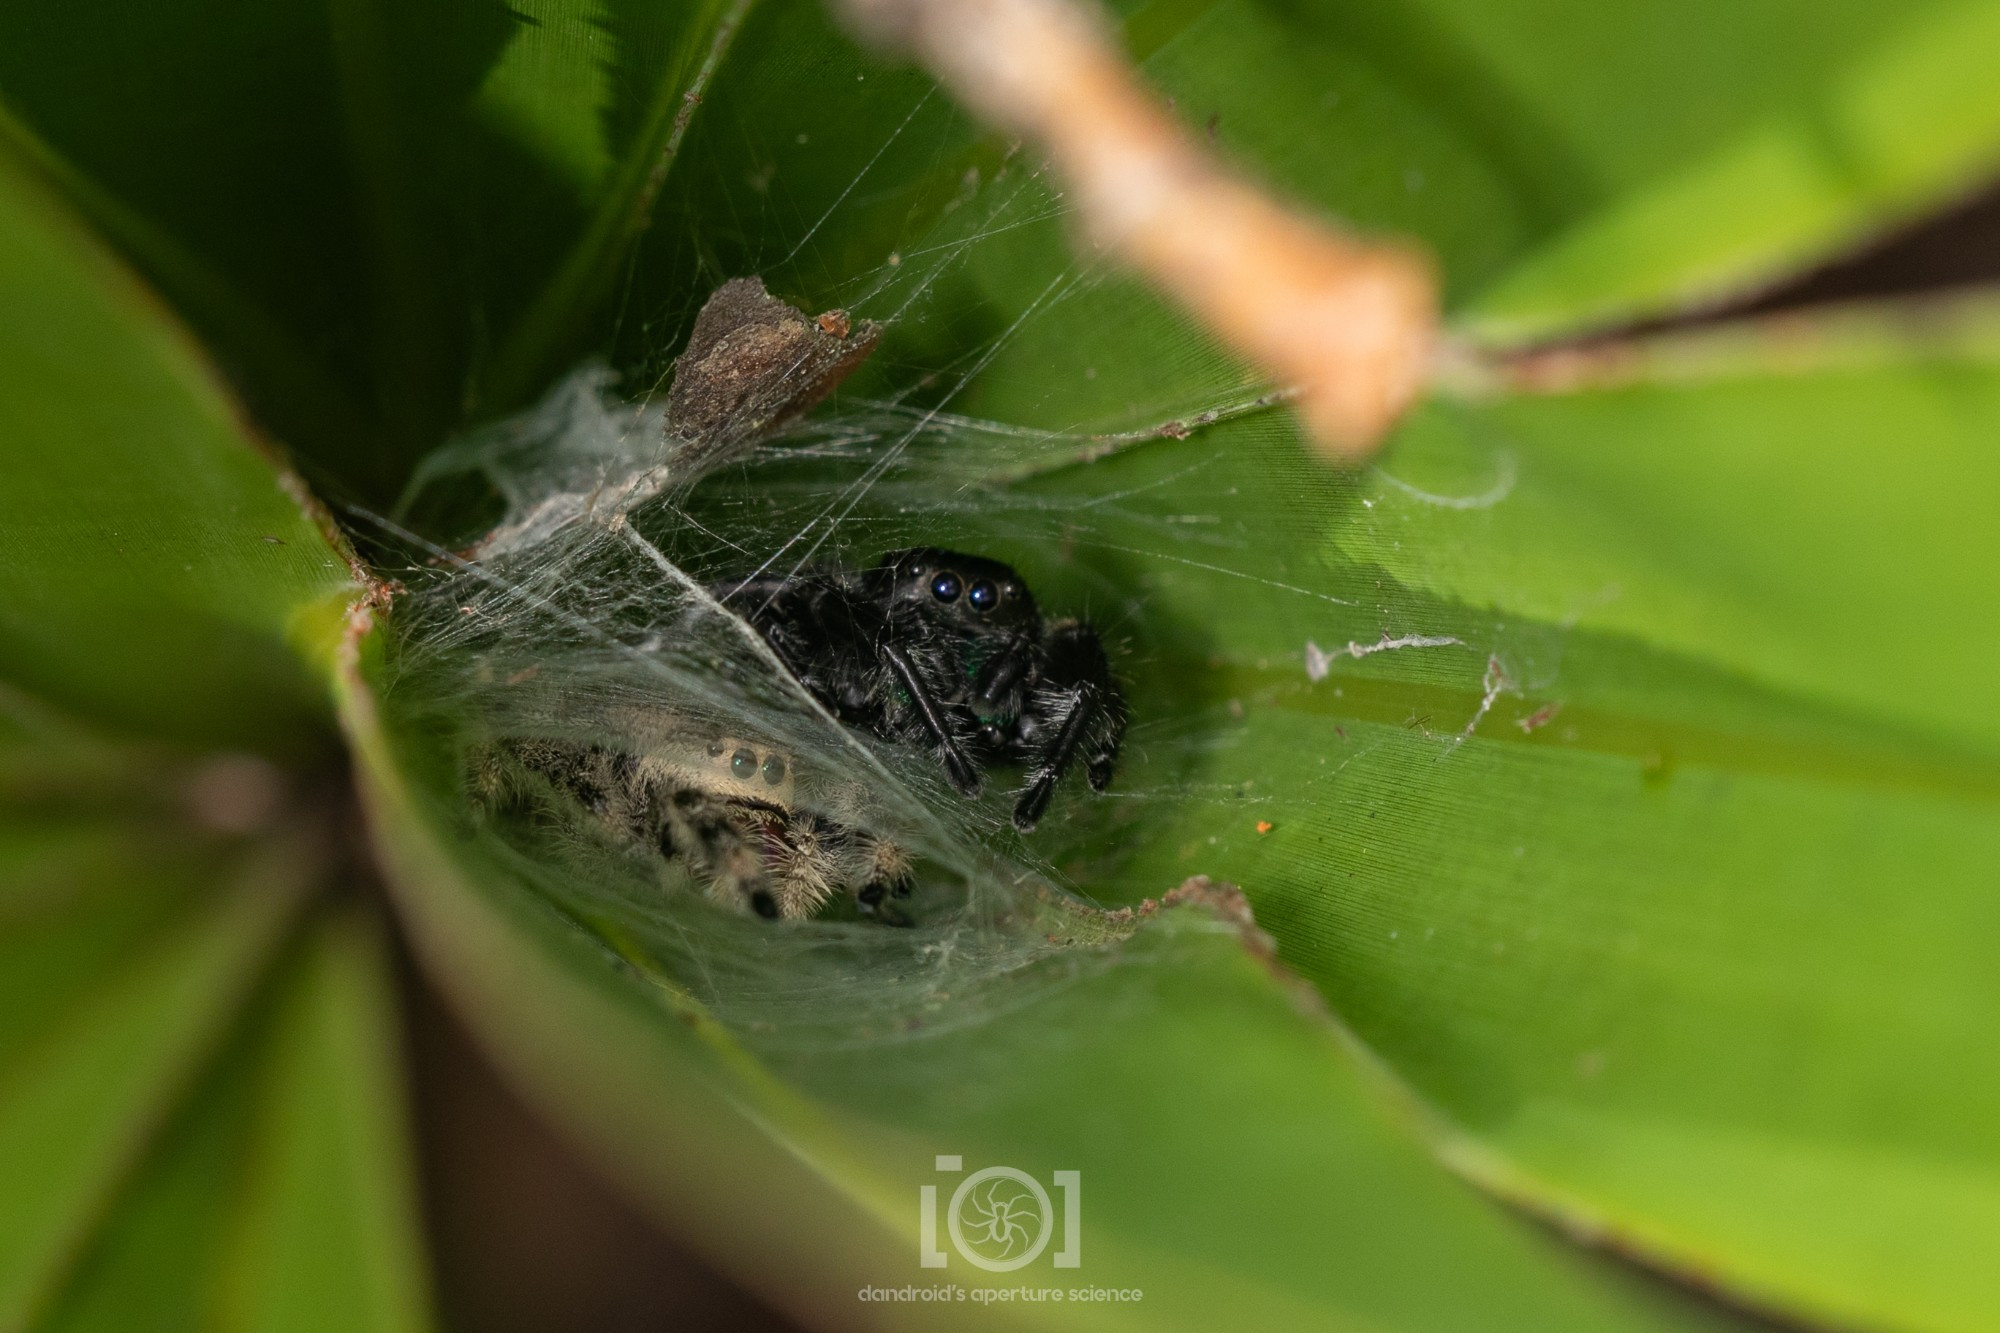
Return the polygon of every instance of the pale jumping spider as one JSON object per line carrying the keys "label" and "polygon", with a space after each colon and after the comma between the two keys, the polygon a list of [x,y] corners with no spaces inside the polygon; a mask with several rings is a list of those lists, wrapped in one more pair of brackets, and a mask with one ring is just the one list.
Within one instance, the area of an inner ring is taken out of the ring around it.
{"label": "pale jumping spider", "polygon": [[715,585],[714,592],[758,630],[803,684],[844,723],[885,739],[928,747],[936,754],[950,783],[966,797],[978,794],[985,763],[1021,763],[1028,772],[1012,816],[1024,833],[1042,818],[1056,784],[1079,759],[1092,789],[1102,791],[1111,779],[1127,720],[1126,702],[1094,627],[1076,619],[1045,621],[1023,579],[1006,563],[925,546],[887,553],[873,569],[829,570]]}
{"label": "pale jumping spider", "polygon": [[482,805],[502,812],[532,799],[541,785],[583,807],[612,833],[652,848],[667,862],[680,864],[713,902],[775,920],[808,917],[838,891],[853,895],[862,913],[893,925],[909,924],[902,908],[911,891],[911,857],[898,845],[805,807],[796,760],[780,748],[656,710],[635,710],[618,721],[626,736],[621,748],[554,739],[504,739],[481,747],[474,757],[474,791]]}

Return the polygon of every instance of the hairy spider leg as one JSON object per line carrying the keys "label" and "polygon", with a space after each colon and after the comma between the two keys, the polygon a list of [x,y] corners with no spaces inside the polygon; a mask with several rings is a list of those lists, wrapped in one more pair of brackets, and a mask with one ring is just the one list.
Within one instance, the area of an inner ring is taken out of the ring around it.
{"label": "hairy spider leg", "polygon": [[906,926],[914,923],[901,912],[900,902],[912,895],[913,869],[908,854],[894,844],[809,811],[798,810],[785,817],[767,816],[761,830],[771,845],[780,916],[807,917],[840,887],[849,887],[862,911],[889,925]]}
{"label": "hairy spider leg", "polygon": [[1029,779],[1017,801],[1013,818],[1018,830],[1029,832],[1044,814],[1056,785],[1083,752],[1087,778],[1094,790],[1102,791],[1109,781],[1127,721],[1125,700],[1112,675],[1100,639],[1089,626],[1072,621],[1056,625],[1048,636],[1045,687],[1070,699],[1054,735],[1033,758]]}
{"label": "hairy spider leg", "polygon": [[869,862],[869,880],[854,893],[861,910],[887,925],[905,927],[915,924],[904,908],[914,889],[914,868],[907,853],[894,844],[858,831],[849,832],[865,846]]}
{"label": "hairy spider leg", "polygon": [[1013,823],[1023,833],[1031,831],[1045,812],[1056,784],[1070,765],[1091,721],[1097,712],[1097,701],[1091,688],[1079,685],[1070,692],[1071,702],[1054,738],[1038,758],[1013,811]]}
{"label": "hairy spider leg", "polygon": [[664,858],[684,855],[692,868],[712,882],[711,896],[728,906],[741,901],[758,915],[773,920],[782,914],[779,903],[773,892],[762,853],[738,827],[730,803],[690,787],[655,788],[651,796],[655,844]]}
{"label": "hairy spider leg", "polygon": [[906,653],[895,645],[884,643],[877,648],[881,656],[911,699],[938,749],[947,777],[955,789],[968,798],[978,795],[981,785],[979,771],[950,727],[942,708]]}

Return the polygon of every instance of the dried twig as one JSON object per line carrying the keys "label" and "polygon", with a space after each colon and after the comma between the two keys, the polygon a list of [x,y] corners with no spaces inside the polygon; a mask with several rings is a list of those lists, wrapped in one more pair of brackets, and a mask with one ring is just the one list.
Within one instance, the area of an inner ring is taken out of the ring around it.
{"label": "dried twig", "polygon": [[1366,243],[1289,212],[1218,165],[1141,87],[1093,12],[1079,0],[833,0],[870,37],[908,49],[982,118],[1038,142],[1063,177],[1090,240],[1123,256],[1185,304],[1237,351],[1281,383],[1297,387],[1297,407],[1324,448],[1345,462],[1362,458],[1417,394],[1427,369],[1436,326],[1434,282],[1428,264],[1411,249]]}

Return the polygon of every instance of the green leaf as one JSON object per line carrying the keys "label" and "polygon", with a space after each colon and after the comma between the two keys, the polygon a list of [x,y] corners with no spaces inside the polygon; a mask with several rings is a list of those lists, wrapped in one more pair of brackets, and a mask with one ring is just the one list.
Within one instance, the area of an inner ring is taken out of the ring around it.
{"label": "green leaf", "polygon": [[[657,195],[674,161],[695,111],[750,9],[749,0],[711,0],[683,19],[675,51],[669,60],[646,62],[650,93],[631,143],[614,159],[603,126],[581,123],[580,110],[603,111],[617,70],[580,56],[573,35],[565,42],[562,26],[597,22],[586,9],[555,5],[541,22],[556,27],[545,42],[517,41],[490,77],[486,93],[494,114],[516,124],[519,136],[565,166],[592,207],[588,223],[522,314],[484,373],[490,402],[516,407],[575,353],[588,319],[602,306],[632,242],[648,227]],[[591,86],[587,96],[554,96],[573,79]],[[556,78],[546,76],[538,61],[557,63]]]}
{"label": "green leaf", "polygon": [[0,93],[12,115],[12,132],[223,353],[260,417],[330,486],[378,504],[394,495],[410,465],[461,419],[515,406],[590,344],[588,317],[602,313],[622,258],[651,221],[652,204],[708,77],[741,19],[748,0],[671,7],[628,0],[540,0],[522,5],[399,5],[343,0],[321,10],[250,15],[214,10],[136,13],[124,0],[88,0],[82,5],[34,5],[12,17],[0,54]]}
{"label": "green leaf", "polygon": [[[692,1003],[674,916],[549,887],[464,830],[434,723],[389,692],[386,736],[356,679],[343,688],[404,912],[503,1058],[744,1278],[846,1312],[857,1277],[915,1278],[913,1198],[939,1152],[1087,1174],[1089,1264],[1149,1292],[1130,1322],[1569,1327],[1723,1321],[1474,1197],[1417,1152],[1416,1137],[1489,1189],[1781,1314],[1942,1329],[1991,1323],[1993,1089],[1965,1064],[1996,1006],[1981,963],[1995,728],[1976,667],[1990,656],[1991,363],[1976,327],[1947,348],[1876,328],[1801,371],[1781,347],[1719,346],[1631,383],[1430,403],[1376,473],[1338,480],[1311,466],[1246,374],[1146,292],[1082,264],[1031,159],[969,125],[920,77],[855,52],[814,4],[719,5],[334,6],[256,15],[90,1],[12,14],[0,52],[8,154],[0,190],[0,429],[14,448],[0,509],[0,676],[155,736],[283,750],[311,734],[313,699],[283,645],[323,646],[349,575],[285,495],[198,357],[16,161],[33,160],[225,353],[259,412],[334,490],[376,501],[456,426],[526,395],[569,354],[609,348],[635,394],[655,384],[699,300],[723,277],[759,270],[787,297],[897,321],[843,424],[930,420],[905,469],[826,524],[831,555],[929,538],[1014,559],[1053,609],[1088,611],[1120,641],[1137,720],[1115,798],[1060,808],[1030,853],[1104,901],[1138,901],[1197,871],[1231,876],[1358,1041],[1268,974],[1199,908],[1171,908],[1129,933],[1079,909],[1034,922],[1103,938],[1031,953],[931,1014],[863,994],[919,968],[912,939],[854,936],[793,979],[829,997],[796,1034]],[[1305,204],[1433,245],[1463,333],[1512,343],[1683,308],[1775,278],[1969,186],[1996,155],[1990,4],[1466,5],[1160,4],[1122,7],[1125,41],[1190,124]],[[65,1316],[112,1324],[168,1253],[228,1256],[226,1304],[176,1287],[178,1306],[263,1323],[331,1291],[347,1324],[418,1318],[370,983],[332,963],[283,1010],[283,1041],[218,1078],[109,1229]],[[127,905],[23,953],[16,1018],[19,1138],[32,1147],[66,1087],[88,1125],[20,1233],[22,1308],[53,1293],[111,1194],[223,1020],[84,1090],[140,1000],[99,983],[179,938]],[[838,460],[733,483],[687,502],[736,541],[812,530]],[[10,832],[0,849],[29,885],[88,880],[126,853],[99,829],[51,822]],[[29,729],[0,734],[7,796],[40,801],[118,765],[101,754],[41,764]],[[778,947],[711,922],[692,938],[724,964]],[[36,1041],[77,1015],[95,1015],[59,1059]],[[119,792],[142,806],[164,772],[146,757]],[[1304,641],[1352,652],[1308,682]],[[215,1184],[224,1159],[250,1174],[240,1197]],[[162,1217],[204,1218],[165,1248]],[[1367,655],[1384,635],[1431,643]]]}
{"label": "green leaf", "polygon": [[[1707,14],[1662,4],[1640,13],[1572,6],[1534,16],[1548,23],[1532,56],[1513,43],[1497,62],[1502,83],[1525,77],[1528,121],[1541,113],[1569,135],[1598,198],[1473,300],[1464,323],[1480,339],[1519,342],[1739,296],[1832,252],[1855,247],[1876,229],[1980,184],[1995,167],[2000,111],[1987,54],[2000,30],[2000,10],[1989,4],[1942,3],[1896,9],[1853,3],[1718,7]],[[1691,113],[1657,118],[1650,109],[1669,103]]]}
{"label": "green leaf", "polygon": [[10,800],[0,820],[0,1159],[9,1184],[0,1211],[0,1329],[414,1329],[428,1324],[403,1119],[389,985],[376,934],[348,916],[321,921],[306,942],[285,946],[305,895],[322,873],[323,840],[290,829],[259,840],[225,839],[189,826],[177,793],[216,782],[217,764],[189,769],[171,756],[120,744],[17,696],[0,695],[0,785]]}
{"label": "green leaf", "polygon": [[[621,358],[645,385],[675,345],[670,329],[721,276],[759,270],[789,297],[898,320],[860,393],[946,407],[938,441],[826,528],[851,557],[928,539],[1014,560],[1052,608],[1091,608],[1125,640],[1137,729],[1114,802],[1075,805],[1035,835],[1034,854],[1101,899],[1134,902],[1198,870],[1240,880],[1280,945],[1409,1093],[1412,1118],[1446,1162],[1498,1192],[1782,1314],[1935,1329],[1977,1326],[1997,1305],[1970,1256],[1995,1230],[1984,1196],[1993,1108],[1956,1113],[1948,1079],[1996,1006],[1965,943],[1986,930],[1975,867],[1990,860],[1991,718],[1977,687],[1985,620],[1945,652],[1925,627],[1963,618],[1991,579],[1977,326],[1940,338],[1882,324],[1829,336],[1801,369],[1795,339],[1710,346],[1689,382],[1429,405],[1378,473],[1347,481],[1313,466],[1252,381],[1146,292],[1075,262],[1057,200],[914,81],[837,46],[814,9],[770,5],[752,15],[687,138],[624,300],[663,319],[627,327]],[[1917,64],[1941,98],[1956,97],[1951,46],[1926,34],[1985,19],[1843,11],[1794,44],[1799,17],[1772,5],[1709,23],[1622,10],[1353,18],[1235,4],[1132,12],[1126,37],[1184,113],[1308,202],[1431,240],[1471,331],[1515,339],[1680,306],[1777,273],[1965,183],[1993,150],[1990,123],[1939,139],[1916,105],[1892,134],[1826,131],[1856,171],[1808,207],[1714,167]],[[1175,1008],[1111,963],[1075,1009],[1041,998],[1032,1037],[992,1020],[901,1060],[876,1044],[806,1056],[687,1019],[725,1048],[720,1086],[891,1222],[948,1125],[995,1159],[1085,1145],[1097,1117],[1120,1126],[1122,1150],[1184,1164],[1206,1209],[1278,1255],[1183,1128],[1141,1138],[1142,1108],[1184,1104],[1274,1146],[1293,1140],[1211,1085],[1269,1087],[1274,1017],[1204,1030],[1220,958],[1176,953],[1147,929],[1112,955],[1165,958],[1196,994]],[[482,896],[529,938],[580,928],[618,961],[605,986],[675,974],[659,941],[611,929],[576,906],[582,886],[512,904],[504,867],[453,864],[443,815],[405,794],[378,796],[413,920],[490,1031],[534,1085],[610,1087],[594,1053],[535,1038],[512,988],[536,956],[497,926],[472,930]],[[689,512],[732,540],[774,547],[856,474],[810,463],[717,486]],[[662,1092],[546,1093],[630,1165],[667,1131],[641,1117]],[[1440,1311],[1347,1271],[1282,1299],[1420,1325]],[[1114,1245],[1195,1263],[1163,1193],[1107,1206]],[[1345,1191],[1341,1166],[1302,1157],[1275,1199]],[[907,1147],[900,1177],[850,1156],[888,1125]],[[1095,1023],[1156,1057],[1138,1072],[1079,1032]],[[1355,651],[1317,686],[1304,675],[1306,640]],[[1020,1052],[1038,1043],[1076,1050],[1074,1083]],[[1301,1213],[1295,1232],[1350,1241],[1353,1224]],[[1445,642],[1375,655],[1360,651],[1404,635]],[[383,746],[374,780],[417,760]],[[1684,97],[1656,92],[1693,69],[1704,81]],[[848,1215],[816,1194],[808,1225]],[[1780,540],[1787,505],[1811,541]],[[1670,23],[1673,42],[1626,40]],[[815,1193],[780,1180],[764,1199]],[[1693,227],[1685,198],[1714,201]]]}
{"label": "green leaf", "polygon": [[[0,157],[0,418],[10,449],[0,500],[0,676],[0,885],[0,991],[0,1169],[9,1183],[0,1217],[0,1328],[40,1326],[45,1318],[123,1327],[173,1323],[152,1280],[165,1270],[183,1327],[415,1328],[425,1323],[420,1276],[379,974],[350,930],[315,952],[263,1053],[270,1106],[255,1113],[242,1157],[238,1235],[196,1257],[188,1251],[201,1232],[179,1205],[229,1182],[200,1174],[214,1141],[186,1128],[204,1074],[231,1039],[327,854],[323,837],[288,826],[231,843],[195,823],[237,821],[211,794],[230,766],[275,784],[282,776],[241,755],[192,765],[181,750],[118,738],[124,729],[184,745],[243,745],[295,760],[313,755],[325,706],[299,653],[325,650],[356,584],[337,536],[320,526],[179,327],[9,151]],[[101,733],[45,700],[114,724]],[[185,1133],[210,1145],[183,1161]]]}
{"label": "green leaf", "polygon": [[427,1327],[425,1255],[416,1210],[413,1155],[407,1143],[391,979],[380,934],[352,919],[323,927],[279,1005],[259,1133],[240,1205],[228,1280],[230,1305],[243,1328],[401,1331]]}
{"label": "green leaf", "polygon": [[[441,756],[384,734],[371,684],[357,671],[343,679],[344,713],[399,904],[423,952],[500,1055],[551,1109],[741,1278],[825,1319],[857,1309],[858,1287],[987,1286],[978,1271],[919,1267],[919,1186],[937,1181],[936,1157],[1082,1174],[1082,1268],[1037,1271],[1033,1285],[1143,1292],[1140,1308],[1095,1308],[1134,1327],[1257,1326],[1687,1328],[1731,1323],[1564,1248],[1550,1236],[1488,1207],[1432,1168],[1393,1122],[1340,1028],[1246,951],[1240,934],[1201,907],[1168,908],[1126,940],[1084,944],[986,979],[984,993],[934,994],[907,1009],[879,1006],[845,963],[790,978],[812,1003],[811,1036],[766,1023],[723,1025],[693,1002],[666,957],[690,945],[721,960],[770,936],[769,927],[712,912],[602,917],[603,884],[526,880],[488,845],[455,831],[457,790],[427,786]],[[936,947],[919,935],[848,926],[845,941],[885,981]],[[966,1307],[896,1307],[898,1326],[957,1327]],[[1039,1304],[1018,1312],[1032,1326],[1067,1327],[1071,1309]]]}
{"label": "green leaf", "polygon": [[[2000,623],[1980,610],[2000,595],[2000,558],[1984,521],[2000,497],[2000,471],[1987,444],[2000,417],[2000,304],[1979,299],[1902,316],[1873,313],[1675,339],[1631,350],[1606,386],[1437,409],[1412,421],[1382,470],[1401,481],[1369,523],[1342,528],[1333,539],[1341,557],[1380,567],[1409,589],[1513,615],[1631,638],[1719,666],[1755,683],[1935,737],[1944,748],[2000,743],[2000,720],[1983,666],[2000,647]],[[1506,481],[1503,500],[1474,510],[1421,502],[1410,490],[1482,491]]]}
{"label": "green leaf", "polygon": [[33,181],[19,161],[0,152],[0,434],[9,442],[5,486],[0,488],[0,675],[63,705],[172,738],[295,752],[312,733],[315,695],[286,638],[319,630],[313,613],[351,595],[353,577],[280,479],[182,329]]}
{"label": "green leaf", "polygon": [[[1602,386],[1429,405],[1373,470],[1350,481],[1325,477],[1257,417],[1044,476],[1024,488],[1063,517],[1079,568],[1036,573],[1054,586],[1143,588],[1122,624],[1148,652],[1133,664],[1135,714],[1175,720],[1134,749],[1120,780],[1140,808],[1089,820],[1047,853],[1097,890],[1138,888],[1194,867],[1241,882],[1282,950],[1429,1108],[1445,1159],[1500,1192],[1758,1303],[1840,1323],[1964,1330],[1989,1324],[2000,1294],[1980,1256],[2000,1240],[2000,1086],[1975,1059],[2000,997],[1981,945],[1998,928],[1988,871],[2000,849],[1995,709],[1980,666],[1993,650],[2000,553],[1983,518],[2000,498],[1986,443],[2000,422],[1991,309],[1977,303],[1945,319],[1869,317],[1680,339],[1606,359]],[[1319,683],[1307,677],[1307,640],[1336,653]],[[1369,651],[1414,635],[1430,645]]]}
{"label": "green leaf", "polygon": [[[1354,485],[1319,473],[1268,413],[1005,491],[951,496],[949,521],[918,518],[944,491],[914,475],[849,512],[868,549],[931,539],[1014,559],[1053,605],[1111,607],[1133,657],[1135,714],[1157,720],[1127,758],[1128,805],[1038,838],[1038,851],[1096,894],[1130,901],[1196,869],[1240,879],[1283,948],[1429,1106],[1440,1152],[1489,1186],[1753,1301],[1811,1316],[1929,1328],[1979,1327],[2000,1305],[1975,1256],[1994,1241],[1990,1091],[1963,1085],[1963,1062],[1999,1001],[1967,942],[1991,935],[1978,868],[1992,862],[1993,712],[1983,687],[1996,559],[1980,516],[1990,511],[1990,323],[1975,309],[1946,322],[1871,320],[1644,350],[1629,383],[1590,393],[1434,405],[1408,427],[1379,474]],[[1074,269],[1045,194],[1000,175],[920,242],[835,210],[804,252],[858,255],[808,291],[830,301],[856,289],[905,320],[885,354],[922,367],[974,365],[931,467],[1009,475],[1103,454],[1121,431],[1170,435],[1253,405],[1258,391],[1141,291]],[[1305,680],[1305,640],[1335,649],[1411,634],[1460,642],[1338,662],[1329,683]],[[706,127],[780,145],[805,115],[745,93],[762,134],[733,130],[723,81]],[[1589,293],[1549,291],[1571,321],[1644,304],[1600,271]],[[786,483],[760,477],[697,516],[733,520]],[[1634,245],[1619,257],[1686,286],[1685,256]],[[1317,163],[1320,145],[1273,116],[1266,147]],[[1771,260],[1765,237],[1702,240],[1732,265]],[[869,267],[891,243],[905,253],[957,252],[890,277]],[[1880,221],[1887,195],[1858,192],[1841,227]],[[1218,46],[1166,43],[1152,61],[1200,63]],[[1279,83],[1270,60],[1257,80],[1215,79],[1247,100]],[[818,508],[805,472],[790,522]],[[1461,274],[1453,232],[1423,223]],[[1783,245],[1823,244],[1822,215]],[[1475,205],[1471,235],[1491,240],[1491,211]],[[1489,682],[1501,688],[1470,739]]]}
{"label": "green leaf", "polygon": [[1434,0],[1371,7],[1282,0],[1272,4],[1153,4],[1137,10],[1135,29],[1167,10],[1184,23],[1148,61],[1195,124],[1215,113],[1221,139],[1306,199],[1369,225],[1418,232],[1438,246],[1464,329],[1482,340],[1520,343],[1709,303],[1748,291],[1978,183],[2000,158],[2000,104],[1986,56],[2000,28],[2000,6],[1947,0],[1890,9],[1860,0],[1828,5],[1777,0],[1695,6],[1661,2],[1602,6],[1568,0]]}
{"label": "green leaf", "polygon": [[287,963],[266,1005],[160,1139],[44,1327],[66,1333],[127,1329],[408,1330],[429,1327],[421,1238],[413,1200],[389,1004],[393,995],[378,934],[355,917],[324,921]]}
{"label": "green leaf", "polygon": [[235,9],[136,6],[119,0],[84,0],[77,4],[27,5],[10,12],[0,51],[0,93],[20,131],[43,142],[76,201],[178,302],[184,314],[269,392],[251,395],[289,440],[357,451],[363,459],[381,447],[369,380],[372,312],[355,297],[370,287],[362,204],[347,151],[328,18],[323,8]]}
{"label": "green leaf", "polygon": [[0,1166],[9,1182],[6,1208],[0,1211],[0,1327],[23,1328],[45,1303],[114,1197],[117,1187],[202,1062],[218,1045],[277,941],[297,899],[296,848],[258,859],[237,872],[241,882],[225,894],[192,895],[189,879],[213,867],[213,859],[146,875],[139,846],[98,829],[69,834],[99,844],[81,861],[12,879],[4,948],[11,1002],[0,1057]]}

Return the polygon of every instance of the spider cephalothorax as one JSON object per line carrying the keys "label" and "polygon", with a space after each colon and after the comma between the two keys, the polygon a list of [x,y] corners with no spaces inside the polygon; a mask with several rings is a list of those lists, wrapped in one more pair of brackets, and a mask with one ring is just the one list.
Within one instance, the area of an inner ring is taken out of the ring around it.
{"label": "spider cephalothorax", "polygon": [[1112,775],[1127,716],[1125,701],[1095,629],[1078,619],[1046,621],[1022,578],[1008,564],[929,547],[891,552],[874,568],[858,571],[826,570],[719,584],[714,591],[763,635],[803,684],[845,723],[893,741],[924,745],[935,751],[951,785],[967,796],[977,794],[986,762],[1020,763],[1028,772],[1012,817],[1023,832],[1039,821],[1060,778],[1080,760],[1092,788],[1102,791]]}

